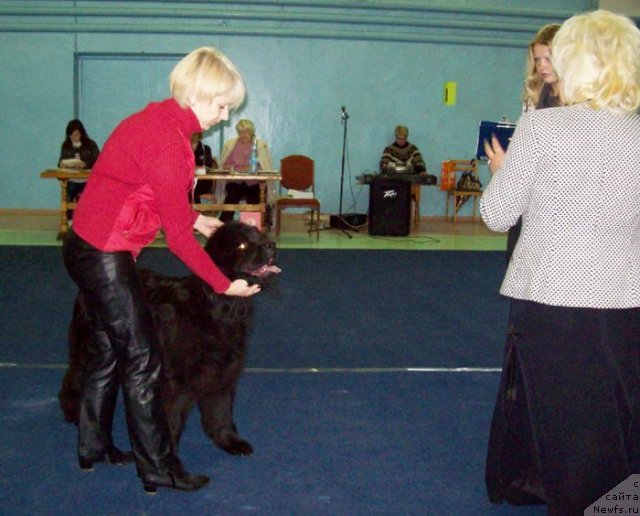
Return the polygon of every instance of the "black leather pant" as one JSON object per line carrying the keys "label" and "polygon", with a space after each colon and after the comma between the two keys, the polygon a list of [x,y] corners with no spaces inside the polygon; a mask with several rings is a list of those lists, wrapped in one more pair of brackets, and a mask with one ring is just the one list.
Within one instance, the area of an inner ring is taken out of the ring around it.
{"label": "black leather pant", "polygon": [[63,248],[64,264],[85,299],[93,335],[91,346],[91,360],[80,403],[78,454],[84,458],[102,457],[112,442],[111,431],[118,389],[122,385],[128,431],[139,475],[147,473],[163,474],[177,466],[179,462],[172,449],[169,430],[160,397],[161,351],[151,313],[143,295],[141,281],[132,255],[128,252],[105,252],[98,250],[70,231]]}

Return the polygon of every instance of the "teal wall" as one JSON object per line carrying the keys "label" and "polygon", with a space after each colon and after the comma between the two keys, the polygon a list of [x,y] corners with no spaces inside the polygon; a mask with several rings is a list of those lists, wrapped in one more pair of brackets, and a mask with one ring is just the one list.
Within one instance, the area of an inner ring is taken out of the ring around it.
{"label": "teal wall", "polygon": [[[520,112],[520,95],[527,43],[542,24],[565,19],[574,13],[594,8],[593,0],[537,0],[534,8],[529,0],[445,0],[257,1],[161,2],[56,1],[0,2],[0,96],[4,108],[0,139],[0,208],[56,208],[60,197],[54,181],[39,179],[39,172],[56,164],[67,121],[78,115],[101,148],[117,121],[151,101],[168,97],[168,73],[180,57],[198,46],[214,46],[225,52],[241,70],[248,86],[248,99],[229,121],[206,134],[206,141],[218,156],[222,142],[236,133],[232,125],[240,118],[251,118],[256,125],[258,135],[270,143],[275,164],[286,154],[304,153],[316,160],[317,190],[324,212],[338,212],[343,130],[339,108],[344,105],[349,113],[343,211],[367,211],[368,190],[356,185],[355,176],[376,169],[381,150],[393,140],[393,129],[399,122],[410,127],[410,140],[421,148],[431,173],[439,175],[441,160],[474,156],[477,126],[481,119],[517,118]],[[436,188],[423,188],[422,214],[444,214],[444,194]],[[457,82],[457,105],[443,105],[444,83]],[[481,169],[483,183],[488,180],[486,166]]]}

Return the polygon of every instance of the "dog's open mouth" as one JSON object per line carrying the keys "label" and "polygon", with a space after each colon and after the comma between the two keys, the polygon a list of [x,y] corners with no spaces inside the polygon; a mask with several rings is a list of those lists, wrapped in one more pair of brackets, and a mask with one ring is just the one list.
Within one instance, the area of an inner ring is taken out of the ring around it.
{"label": "dog's open mouth", "polygon": [[281,272],[281,269],[275,265],[270,263],[267,263],[257,269],[247,272],[251,275],[257,277],[263,277],[278,274]]}

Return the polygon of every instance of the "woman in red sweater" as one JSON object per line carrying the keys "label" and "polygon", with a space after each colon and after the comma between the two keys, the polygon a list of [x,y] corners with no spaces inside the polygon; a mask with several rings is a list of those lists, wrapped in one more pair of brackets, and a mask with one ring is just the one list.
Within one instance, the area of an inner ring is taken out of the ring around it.
{"label": "woman in red sweater", "polygon": [[[246,88],[240,74],[228,58],[214,49],[204,47],[194,51],[181,60],[169,75],[172,98],[153,103],[122,121],[106,142],[77,207],[73,226],[63,247],[65,266],[86,300],[94,335],[93,361],[82,393],[78,431],[78,458],[82,470],[92,470],[94,463],[103,462],[120,465],[134,461],[147,493],[155,493],[159,486],[189,491],[203,487],[209,480],[207,476],[187,474],[172,448],[167,424],[159,396],[159,379],[161,372],[161,351],[149,308],[145,302],[135,261],[142,248],[152,242],[159,228],[163,228],[170,250],[218,293],[236,296],[250,296],[260,291],[257,285],[249,286],[245,280],[230,281],[209,258],[193,235],[193,228],[208,237],[222,224],[219,220],[194,212],[188,201],[194,182],[194,160],[190,142],[192,133],[206,130],[229,116],[229,111],[243,103]],[[114,446],[111,431],[117,391],[122,384],[129,435],[133,453],[122,452]]]}

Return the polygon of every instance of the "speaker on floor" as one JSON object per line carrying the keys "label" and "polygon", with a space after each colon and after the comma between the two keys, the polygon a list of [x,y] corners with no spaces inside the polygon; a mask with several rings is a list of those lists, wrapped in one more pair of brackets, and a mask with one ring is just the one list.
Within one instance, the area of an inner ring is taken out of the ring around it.
{"label": "speaker on floor", "polygon": [[411,212],[411,182],[400,178],[384,177],[375,177],[370,185],[369,216],[369,234],[383,236],[406,236],[410,233]]}

